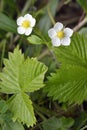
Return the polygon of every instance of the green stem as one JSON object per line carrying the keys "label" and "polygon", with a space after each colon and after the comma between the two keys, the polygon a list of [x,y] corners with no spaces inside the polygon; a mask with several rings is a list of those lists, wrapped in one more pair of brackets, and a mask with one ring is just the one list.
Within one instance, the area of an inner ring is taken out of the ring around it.
{"label": "green stem", "polygon": [[1,58],[1,67],[2,69],[3,60],[5,52],[6,42],[6,40],[3,41],[3,46]]}
{"label": "green stem", "polygon": [[23,14],[29,9],[31,2],[31,0],[27,0],[27,2],[25,4],[23,9],[22,10],[22,14]]}
{"label": "green stem", "polygon": [[44,120],[46,120],[45,116],[44,116],[37,110],[35,110],[38,115]]}
{"label": "green stem", "polygon": [[51,54],[50,53],[48,49],[45,50],[45,51],[38,56],[38,60],[39,60],[46,56],[47,55]]}
{"label": "green stem", "polygon": [[33,103],[33,105],[35,109],[36,110],[40,112],[40,113],[49,117],[57,114],[55,112],[50,110],[43,107],[38,106],[37,104]]}
{"label": "green stem", "polygon": [[48,14],[53,25],[55,25],[55,21],[50,10],[49,5],[47,8]]}
{"label": "green stem", "polygon": [[4,8],[4,1],[2,0],[0,2],[0,12],[2,12]]}
{"label": "green stem", "polygon": [[20,40],[19,43],[19,48],[23,42],[24,36],[25,35],[22,35]]}

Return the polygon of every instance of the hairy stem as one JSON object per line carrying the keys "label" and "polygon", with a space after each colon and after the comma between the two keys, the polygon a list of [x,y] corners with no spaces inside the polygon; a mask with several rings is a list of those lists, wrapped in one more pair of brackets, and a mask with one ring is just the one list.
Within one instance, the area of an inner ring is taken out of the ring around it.
{"label": "hairy stem", "polygon": [[55,25],[55,21],[51,13],[49,6],[47,8],[48,14],[53,25]]}
{"label": "hairy stem", "polygon": [[85,17],[80,23],[73,28],[74,31],[77,31],[83,26],[87,23],[87,17]]}
{"label": "hairy stem", "polygon": [[82,128],[79,130],[85,130],[87,127],[87,125]]}

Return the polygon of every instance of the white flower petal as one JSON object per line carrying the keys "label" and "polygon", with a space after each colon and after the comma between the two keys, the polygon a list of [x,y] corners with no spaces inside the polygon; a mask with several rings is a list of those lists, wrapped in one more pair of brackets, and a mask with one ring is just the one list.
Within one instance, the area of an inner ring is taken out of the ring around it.
{"label": "white flower petal", "polygon": [[17,25],[21,26],[24,19],[25,18],[21,16],[21,18],[20,16],[17,20]]}
{"label": "white flower petal", "polygon": [[25,35],[27,36],[31,34],[32,30],[32,28],[29,28],[25,30]]}
{"label": "white flower petal", "polygon": [[24,17],[25,20],[30,20],[28,21],[32,20],[32,15],[28,14],[27,13]]}
{"label": "white flower petal", "polygon": [[71,41],[72,40],[68,37],[66,37],[64,38],[60,41],[62,45],[67,46],[69,46]]}
{"label": "white flower petal", "polygon": [[55,31],[57,32],[62,30],[63,28],[63,24],[59,22],[57,22],[54,26]]}
{"label": "white flower petal", "polygon": [[34,27],[36,22],[35,18],[32,18],[30,21],[31,25],[29,26]]}
{"label": "white flower petal", "polygon": [[73,30],[69,28],[65,28],[64,30],[65,36],[70,37],[72,36],[73,32]]}
{"label": "white flower petal", "polygon": [[21,27],[18,27],[17,30],[19,34],[24,34],[25,32],[25,28]]}
{"label": "white flower petal", "polygon": [[61,45],[60,43],[60,39],[58,37],[54,37],[53,39],[52,37],[52,42],[53,46],[56,46],[57,47]]}
{"label": "white flower petal", "polygon": [[[27,35],[27,36],[31,34],[32,30],[32,27],[34,27],[36,22],[36,19],[31,16],[33,15],[27,14],[23,17],[19,17],[17,20],[17,24],[19,27],[18,26],[17,30],[19,34],[23,34]],[[24,25],[23,27],[22,23],[25,22],[25,24],[27,24],[27,21],[31,22],[30,23],[30,27],[27,27],[28,25]]]}
{"label": "white flower petal", "polygon": [[57,35],[57,34],[53,28],[52,28],[48,30],[48,34],[50,38],[52,38]]}

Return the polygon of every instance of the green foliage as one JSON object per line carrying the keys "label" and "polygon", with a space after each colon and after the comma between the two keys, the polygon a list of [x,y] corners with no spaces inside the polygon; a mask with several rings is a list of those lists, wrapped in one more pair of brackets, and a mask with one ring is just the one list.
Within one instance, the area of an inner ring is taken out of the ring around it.
{"label": "green foliage", "polygon": [[[79,117],[76,118],[75,123],[73,129],[74,130],[80,130],[80,128],[86,124],[87,120],[87,113],[86,112],[82,112],[79,116]],[[84,128],[84,130],[85,130],[85,129]]]}
{"label": "green foliage", "polygon": [[86,13],[87,13],[87,1],[85,0],[77,0],[78,4],[79,3]]}
{"label": "green foliage", "polygon": [[17,27],[16,28],[16,23],[11,19],[9,17],[2,13],[0,13],[0,29],[2,29],[6,31],[17,33],[16,29]]}
{"label": "green foliage", "polygon": [[4,113],[8,110],[8,106],[4,100],[0,100],[0,113]]}
{"label": "green foliage", "polygon": [[59,69],[55,72],[57,73],[51,74],[51,77],[49,77],[44,91],[48,93],[48,96],[52,96],[54,100],[59,100],[60,102],[64,102],[75,103],[73,102],[80,104],[85,100],[87,99],[87,50],[87,43],[86,45],[87,38],[78,34],[75,34],[72,39],[71,45],[68,47],[66,47],[62,46],[58,48],[54,48],[54,51],[57,59],[61,62],[61,66],[60,69]]}
{"label": "green foliage", "polygon": [[35,35],[32,35],[27,38],[27,39],[30,43],[35,44],[43,44],[43,40],[39,37]]}
{"label": "green foliage", "polygon": [[[86,130],[87,128],[87,100],[87,39],[87,17],[86,19],[87,11],[87,0],[53,0],[10,0],[1,0],[0,3],[0,65],[0,130],[34,130]],[[50,37],[48,36],[48,32],[49,28],[55,24],[55,22],[62,22],[66,27],[68,25],[73,28],[77,31],[80,30],[78,34],[73,35],[70,46],[53,47]],[[27,36],[22,35],[18,35],[16,21],[18,17],[23,16],[28,13],[30,14],[36,19],[36,23],[31,35]],[[14,46],[19,45],[23,51],[23,54],[19,48]],[[30,58],[28,57],[38,57],[36,58]],[[13,48],[15,48],[13,53],[12,54]],[[7,54],[9,50],[11,53]],[[46,83],[46,87],[44,88],[45,83]],[[41,61],[39,63],[37,59]],[[35,121],[37,117],[37,122]],[[48,67],[48,72],[47,69],[47,65]],[[2,58],[7,57],[4,59]],[[83,103],[81,102],[86,101]]]}
{"label": "green foliage", "polygon": [[0,122],[1,130],[24,130],[24,129],[21,123],[16,121],[17,122],[13,122],[11,118],[12,118],[12,114],[8,111],[9,107],[7,103],[5,102],[7,101],[1,100],[0,101]]}
{"label": "green foliage", "polygon": [[25,59],[23,54],[21,52],[18,47],[14,50],[14,53],[9,53],[9,60],[7,59],[4,60],[4,64],[5,66],[3,70],[4,71],[0,73],[0,80],[1,78],[0,86],[0,90],[2,93],[11,94],[15,94],[9,99],[8,104],[9,108],[13,114],[13,120],[17,120],[22,122],[28,126],[33,126],[34,123],[35,125],[36,120],[34,114],[32,103],[28,95],[24,92],[32,92],[41,88],[45,85],[43,84],[44,76],[44,75],[47,70],[47,67],[43,64],[39,62],[34,58],[30,59],[30,58]]}
{"label": "green foliage", "polygon": [[61,46],[58,48],[54,48],[54,52],[56,56],[57,59],[61,62],[63,63],[61,64],[72,65],[78,65],[82,67],[82,66],[85,67],[87,66],[87,60],[86,62],[87,56],[87,50],[86,52],[87,46],[86,42],[87,38],[84,36],[80,35],[77,33],[75,33],[72,38],[71,45],[66,47],[62,46]]}
{"label": "green foliage", "polygon": [[[1,113],[0,118],[1,120],[0,121],[1,126],[1,130],[24,130],[24,129],[21,123],[17,122],[18,121],[14,122],[10,119],[12,118],[11,112],[10,114],[9,112],[2,115]],[[1,121],[2,120],[2,123]]]}
{"label": "green foliage", "polygon": [[35,123],[36,119],[35,120],[33,109],[31,100],[30,100],[28,95],[24,93],[20,92],[22,93],[19,93],[11,97],[11,98],[8,102],[9,106],[11,109],[12,113],[14,113],[13,120],[14,122],[16,120],[21,121],[21,119],[24,125],[25,123],[29,126],[33,126],[33,123]]}
{"label": "green foliage", "polygon": [[67,118],[63,117],[59,118],[55,117],[53,117],[47,120],[42,123],[43,129],[44,130],[67,130],[74,124],[74,120],[71,118]]}

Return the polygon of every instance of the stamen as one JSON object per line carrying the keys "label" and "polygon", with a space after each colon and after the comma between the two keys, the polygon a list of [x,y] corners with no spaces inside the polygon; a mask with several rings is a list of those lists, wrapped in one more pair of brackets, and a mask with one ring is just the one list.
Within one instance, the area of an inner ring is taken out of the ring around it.
{"label": "stamen", "polygon": [[26,28],[30,27],[30,22],[28,20],[24,20],[22,24],[22,27]]}
{"label": "stamen", "polygon": [[63,31],[59,31],[57,34],[58,38],[62,39],[65,35]]}

